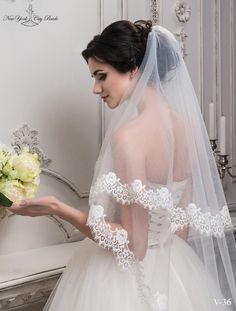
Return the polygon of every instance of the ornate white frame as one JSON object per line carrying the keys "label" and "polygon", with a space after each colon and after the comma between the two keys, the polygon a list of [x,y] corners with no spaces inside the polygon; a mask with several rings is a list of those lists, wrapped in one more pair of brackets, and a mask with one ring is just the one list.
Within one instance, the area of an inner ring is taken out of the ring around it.
{"label": "ornate white frame", "polygon": [[[42,174],[51,177],[60,182],[70,189],[79,199],[84,198],[89,198],[89,192],[83,192],[71,181],[56,171],[50,169],[49,167],[52,162],[52,160],[46,157],[42,151],[39,147],[38,131],[34,130],[31,130],[27,124],[23,124],[23,126],[17,130],[12,133],[14,138],[11,145],[17,153],[25,146],[29,147],[29,150],[33,152],[38,154],[40,162],[41,162]],[[64,236],[65,240],[69,242],[73,237],[73,236],[78,230],[76,229],[72,230],[68,230],[63,221],[59,217],[53,216],[48,216],[48,218],[52,220],[59,228],[62,232]],[[13,217],[16,215],[12,214],[7,217]]]}

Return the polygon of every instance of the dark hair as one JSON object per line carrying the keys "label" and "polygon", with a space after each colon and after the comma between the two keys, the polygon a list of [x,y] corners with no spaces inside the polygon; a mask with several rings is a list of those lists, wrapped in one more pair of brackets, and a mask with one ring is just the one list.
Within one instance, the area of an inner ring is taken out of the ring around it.
{"label": "dark hair", "polygon": [[[152,21],[139,20],[133,23],[126,20],[122,20],[113,23],[106,27],[100,35],[96,35],[88,44],[86,49],[82,53],[82,55],[87,62],[90,57],[94,58],[101,62],[109,64],[122,74],[133,70],[137,67],[139,68],[144,58],[146,48],[148,35],[152,28]],[[175,70],[179,63],[179,58],[176,52],[171,47],[166,35],[160,32],[158,41],[157,56],[159,78],[163,82],[169,81],[175,74]],[[154,83],[155,77],[154,76],[153,81]],[[152,84],[151,79],[150,82]]]}
{"label": "dark hair", "polygon": [[152,28],[152,22],[150,21],[139,20],[133,23],[125,20],[121,20],[113,23],[108,26],[104,29],[100,35],[96,35],[88,44],[86,49],[82,53],[82,55],[87,62],[91,56],[99,61],[112,65],[118,72],[125,73],[133,70],[137,67],[139,68],[143,60],[146,48],[147,39],[148,35]]}

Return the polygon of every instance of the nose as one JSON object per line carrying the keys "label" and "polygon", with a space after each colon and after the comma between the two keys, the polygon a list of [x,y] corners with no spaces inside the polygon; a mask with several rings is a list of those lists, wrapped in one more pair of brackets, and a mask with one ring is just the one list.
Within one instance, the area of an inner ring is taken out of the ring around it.
{"label": "nose", "polygon": [[101,94],[102,90],[101,85],[100,87],[99,83],[95,82],[93,90],[94,95],[95,94]]}

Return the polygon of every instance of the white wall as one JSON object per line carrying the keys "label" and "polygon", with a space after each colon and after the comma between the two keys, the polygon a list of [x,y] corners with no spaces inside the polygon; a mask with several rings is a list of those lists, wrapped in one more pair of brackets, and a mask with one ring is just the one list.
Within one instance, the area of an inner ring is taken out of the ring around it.
{"label": "white wall", "polygon": [[[40,147],[45,156],[53,160],[50,168],[66,178],[78,188],[81,193],[88,195],[93,174],[93,169],[101,144],[109,113],[92,93],[92,82],[86,63],[82,58],[81,52],[86,46],[89,40],[111,22],[123,18],[128,18],[132,20],[149,18],[150,9],[147,1],[112,1],[104,0],[72,1],[66,2],[61,0],[41,1],[31,1],[33,12],[37,17],[32,20],[38,22],[41,17],[43,21],[33,27],[27,27],[19,22],[18,18],[28,17],[29,3],[20,1],[1,1],[0,3],[0,21],[1,51],[0,66],[1,70],[0,81],[0,101],[2,110],[1,114],[5,121],[0,123],[0,142],[10,145],[12,138],[12,133],[24,124],[39,132]],[[12,215],[9,219],[7,227],[0,244],[0,253],[12,252],[33,247],[39,247],[65,241],[62,234],[51,221],[44,217],[34,219]],[[42,176],[38,195],[54,194],[63,201],[83,210],[87,210],[87,200],[78,198],[64,186],[60,185],[56,179],[48,179]],[[54,21],[44,20],[47,15],[54,17]]]}
{"label": "white wall", "polygon": [[[0,142],[10,145],[13,131],[20,128],[24,123],[39,131],[40,147],[48,158],[53,160],[51,168],[67,178],[78,187],[81,192],[89,192],[93,171],[94,164],[100,147],[100,135],[99,131],[100,117],[100,108],[91,92],[91,81],[86,63],[81,56],[81,52],[94,34],[100,31],[99,1],[92,0],[82,1],[64,1],[53,0],[49,1],[32,2],[34,13],[41,17],[48,15],[57,16],[58,21],[42,21],[39,25],[32,27],[26,27],[17,22],[4,21],[5,16],[26,16],[27,2],[17,1],[12,3],[5,1],[0,3],[0,26],[1,48],[0,66],[1,70],[0,81],[0,103],[1,107]],[[32,219],[14,216],[9,219],[8,231],[0,243],[0,252],[29,247],[59,242],[61,236],[55,237],[55,223],[48,224],[48,219]],[[75,199],[74,194],[63,187],[54,179],[47,180],[43,176],[38,195],[53,193],[74,206],[85,208],[85,203]],[[24,231],[40,232],[40,227],[43,234],[34,239],[34,234],[25,236]],[[22,243],[20,243],[20,236],[15,233],[21,228]],[[54,230],[54,235],[51,234],[50,230]]]}

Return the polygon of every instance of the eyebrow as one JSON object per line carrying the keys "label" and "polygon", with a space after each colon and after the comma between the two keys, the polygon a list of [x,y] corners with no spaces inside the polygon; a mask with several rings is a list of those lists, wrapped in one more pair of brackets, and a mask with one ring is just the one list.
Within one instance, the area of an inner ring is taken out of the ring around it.
{"label": "eyebrow", "polygon": [[95,70],[93,74],[91,75],[92,77],[96,76],[97,73],[102,72],[105,70],[97,69],[99,70]]}

